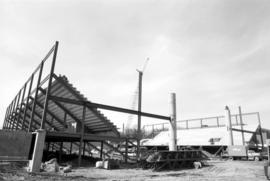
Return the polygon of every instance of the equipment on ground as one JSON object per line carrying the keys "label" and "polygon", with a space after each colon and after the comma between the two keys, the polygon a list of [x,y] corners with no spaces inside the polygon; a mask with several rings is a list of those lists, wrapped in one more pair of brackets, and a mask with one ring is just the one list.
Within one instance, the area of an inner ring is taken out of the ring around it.
{"label": "equipment on ground", "polygon": [[141,159],[141,164],[142,168],[146,169],[149,168],[155,170],[153,171],[158,171],[166,169],[168,169],[172,170],[181,168],[186,167],[190,167],[194,166],[194,162],[201,162],[206,160],[209,158],[200,150],[180,150],[176,151],[156,151],[151,154],[145,159]]}

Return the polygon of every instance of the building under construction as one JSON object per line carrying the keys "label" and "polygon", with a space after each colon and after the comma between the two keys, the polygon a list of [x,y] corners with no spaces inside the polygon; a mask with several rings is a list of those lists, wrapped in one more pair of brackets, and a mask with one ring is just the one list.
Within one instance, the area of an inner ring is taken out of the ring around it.
{"label": "building under construction", "polygon": [[[167,123],[161,124],[163,130],[152,140],[149,140],[146,146],[158,146],[174,152],[171,153],[167,152],[159,153],[165,155],[166,159],[161,160],[162,164],[167,163],[174,162],[174,165],[179,165],[178,161],[194,161],[202,159],[203,156],[199,150],[181,151],[177,152],[177,142],[181,146],[191,146],[195,147],[208,146],[225,146],[217,143],[223,139],[218,135],[206,139],[208,144],[205,144],[205,140],[200,141],[204,133],[197,131],[191,127],[193,120],[180,121],[176,132],[176,108],[175,93],[171,97],[171,107],[172,113],[170,116],[166,116],[142,112],[141,109],[133,110],[91,102],[71,84],[66,76],[62,75],[57,75],[54,70],[55,69],[58,47],[58,41],[55,44],[24,84],[10,104],[7,108],[4,121],[3,128],[0,132],[0,160],[18,160],[29,161],[30,171],[39,171],[42,160],[46,160],[47,153],[57,152],[58,161],[60,162],[64,154],[72,155],[73,154],[77,155],[79,167],[81,164],[84,155],[93,156],[92,150],[97,150],[99,159],[110,158],[112,154],[107,151],[111,150],[119,156],[126,162],[131,161],[137,161],[139,154],[140,140],[136,138],[132,138],[122,137],[113,123],[100,111],[101,109],[137,115],[139,119],[143,116],[167,121]],[[260,125],[252,130],[245,130],[241,127],[245,124],[243,123],[238,124],[230,130],[239,131],[243,134],[259,132],[261,143],[255,142],[258,145],[264,145],[264,134]],[[203,124],[204,119],[199,120],[201,130],[212,129],[211,133],[220,133],[220,128],[226,128],[220,122],[221,117],[216,117],[217,125],[214,126]],[[137,148],[132,151],[138,154],[134,157],[129,154],[130,147]],[[151,125],[153,133],[159,125]],[[48,74],[44,73],[45,68],[49,70]],[[170,134],[165,130],[170,127]],[[185,124],[184,130],[180,125]],[[140,125],[137,132],[140,133]],[[178,134],[178,138],[176,141],[176,134]],[[150,126],[144,126],[145,129]],[[268,130],[264,130],[269,134]]]}
{"label": "building under construction", "polygon": [[[177,121],[177,143],[178,147],[187,147],[200,148],[209,152],[216,156],[220,155],[229,145],[242,145],[246,146],[250,149],[258,151],[262,151],[263,147],[267,147],[267,142],[266,140],[270,138],[270,130],[261,127],[261,123],[260,116],[259,112],[246,113],[242,113],[239,106],[239,114],[234,114],[230,115],[231,127],[229,127],[226,116],[222,116],[210,117],[199,118]],[[166,149],[168,147],[169,131],[169,123],[160,123],[158,124],[153,124],[145,125],[143,128],[145,132],[152,133],[152,137],[145,141],[143,145],[150,148],[155,147],[162,149]]]}
{"label": "building under construction", "polygon": [[[1,143],[0,150],[0,160],[30,160],[30,166],[33,171],[38,171],[43,155],[43,150],[48,152],[53,151],[58,151],[60,162],[62,153],[67,153],[71,154],[75,152],[78,156],[78,165],[81,165],[81,159],[84,154],[92,155],[91,150],[94,149],[98,151],[100,158],[110,157],[108,149],[112,150],[122,157],[126,163],[134,158],[129,157],[128,147],[140,147],[131,138],[121,137],[115,125],[97,109],[102,109],[148,117],[170,121],[171,117],[153,114],[106,105],[91,102],[84,96],[71,84],[66,76],[57,75],[54,71],[55,67],[58,48],[58,43],[57,41],[42,61],[24,84],[10,104],[6,111],[3,129],[0,133],[0,139]],[[48,75],[44,73],[45,68],[49,69]]]}

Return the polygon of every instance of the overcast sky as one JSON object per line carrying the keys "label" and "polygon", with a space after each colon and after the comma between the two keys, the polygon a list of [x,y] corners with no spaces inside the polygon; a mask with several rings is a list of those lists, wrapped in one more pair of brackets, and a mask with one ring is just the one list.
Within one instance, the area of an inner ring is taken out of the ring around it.
{"label": "overcast sky", "polygon": [[[237,112],[237,106],[241,105],[243,112],[260,111],[263,125],[270,128],[270,92],[270,1],[266,0],[180,0],[176,1],[156,0],[114,0],[64,1],[40,0],[25,1],[0,0],[0,94],[0,123],[4,120],[5,110],[23,84],[56,40],[60,41],[56,67],[56,73],[66,75],[70,81],[91,101],[120,107],[131,108],[138,77],[136,69],[141,69],[147,57],[150,59],[143,77],[143,111],[165,115],[169,115],[169,107],[168,100],[170,92],[175,92],[177,96],[177,109],[178,119],[223,115],[225,105],[229,105],[233,114]],[[128,115],[105,113],[119,126],[127,119]],[[143,119],[143,124],[151,123],[155,120]]]}

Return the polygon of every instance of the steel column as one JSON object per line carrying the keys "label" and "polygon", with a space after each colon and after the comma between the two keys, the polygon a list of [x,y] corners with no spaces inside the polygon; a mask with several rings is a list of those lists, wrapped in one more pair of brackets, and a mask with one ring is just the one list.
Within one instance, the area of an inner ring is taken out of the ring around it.
{"label": "steel column", "polygon": [[78,162],[79,168],[81,165],[81,152],[82,150],[81,149],[83,140],[84,132],[84,126],[85,116],[86,108],[87,107],[83,106],[82,118],[81,125],[81,133],[80,138],[79,151],[79,155]]}
{"label": "steel column", "polygon": [[46,119],[46,115],[48,107],[49,98],[52,82],[55,66],[56,58],[57,57],[58,45],[59,44],[57,40],[54,47],[53,61],[52,59],[52,61],[50,73],[48,84],[48,85],[45,98],[44,107],[42,118],[41,127],[39,128],[44,129],[44,127]]}
{"label": "steel column", "polygon": [[[18,94],[18,99],[16,105],[16,112],[17,114],[17,109],[21,109],[17,107],[21,106],[20,105],[21,91],[22,90],[21,88]],[[16,116],[15,121],[16,119],[16,125],[15,130],[17,130],[19,122],[18,117],[19,113],[17,116],[15,115]],[[19,111],[20,113],[20,110]]]}
{"label": "steel column", "polygon": [[257,115],[259,124],[259,130],[261,139],[262,149],[263,151],[264,146],[264,142],[262,132],[261,124],[260,115],[258,111]]}
{"label": "steel column", "polygon": [[101,147],[100,151],[101,149],[100,154],[100,159],[102,159],[103,155],[103,141],[101,141]]}
{"label": "steel column", "polygon": [[29,102],[31,91],[33,82],[34,74],[32,74],[30,80],[30,85],[29,86],[27,98],[24,110],[23,118],[22,125],[22,129],[23,131],[24,127],[26,115],[27,110]]}
{"label": "steel column", "polygon": [[40,67],[39,74],[36,87],[35,91],[35,95],[32,105],[31,116],[30,121],[28,127],[28,132],[32,131],[31,130],[32,124],[33,119],[36,106],[36,102],[38,95],[40,83],[42,75],[44,63],[42,60]]}
{"label": "steel column", "polygon": [[8,111],[7,122],[8,120],[7,129],[10,129],[11,123],[10,116],[12,107],[12,103],[10,104],[8,109],[9,109]]}
{"label": "steel column", "polygon": [[[23,92],[20,104],[19,112],[21,112],[22,108],[25,95],[26,87],[26,83],[23,88]],[[17,116],[18,122],[20,122],[20,120],[21,114],[18,114],[18,118]],[[18,129],[18,125],[17,124],[16,131]],[[22,123],[21,122],[21,124],[22,124]]]}
{"label": "steel column", "polygon": [[138,71],[139,75],[139,80],[138,95],[138,113],[137,117],[138,115],[137,131],[137,160],[138,160],[140,149],[141,132],[141,112],[142,96],[142,79],[143,73],[142,71]]}
{"label": "steel column", "polygon": [[8,109],[7,107],[6,111],[4,121],[2,128],[3,129],[5,129],[7,121],[6,117],[7,119]]}
{"label": "steel column", "polygon": [[70,156],[72,153],[72,144],[74,143],[70,142]]}
{"label": "steel column", "polygon": [[239,110],[239,116],[240,122],[241,132],[242,140],[242,144],[245,145],[245,139],[243,130],[243,126],[242,113],[240,105],[238,108]]}
{"label": "steel column", "polygon": [[13,114],[17,113],[16,112],[16,108],[17,96],[17,94],[14,99],[14,101],[12,109],[11,117],[12,125],[11,129],[13,130],[15,126],[15,120]]}

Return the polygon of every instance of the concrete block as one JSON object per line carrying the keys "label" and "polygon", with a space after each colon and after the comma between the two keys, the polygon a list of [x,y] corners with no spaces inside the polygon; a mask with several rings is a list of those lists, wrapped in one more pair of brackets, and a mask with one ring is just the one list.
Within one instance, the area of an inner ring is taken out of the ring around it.
{"label": "concrete block", "polygon": [[41,165],[42,161],[43,151],[45,143],[46,131],[44,130],[38,130],[34,133],[36,134],[35,144],[33,153],[32,160],[29,161],[29,172],[40,172]]}

